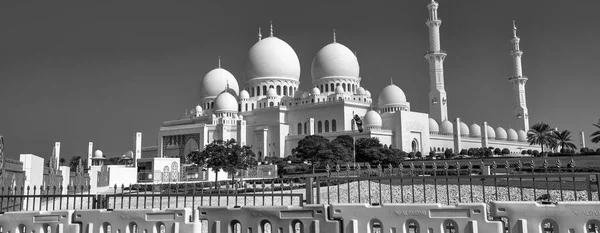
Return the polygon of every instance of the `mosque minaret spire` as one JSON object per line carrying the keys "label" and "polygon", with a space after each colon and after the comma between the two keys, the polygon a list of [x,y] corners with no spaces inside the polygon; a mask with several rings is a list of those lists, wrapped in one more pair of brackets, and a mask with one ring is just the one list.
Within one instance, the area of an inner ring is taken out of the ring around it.
{"label": "mosque minaret spire", "polygon": [[258,41],[262,40],[262,37],[261,28],[259,25],[258,30]]}
{"label": "mosque minaret spire", "polygon": [[516,101],[515,106],[513,109],[514,115],[517,120],[517,127],[525,131],[529,131],[529,120],[528,111],[526,103],[526,96],[525,85],[528,79],[526,76],[523,76],[522,69],[521,58],[523,53],[520,49],[519,45],[520,39],[517,35],[517,28],[513,20],[513,36],[511,42],[513,47],[510,53],[512,57],[513,63],[513,71],[512,76],[508,79],[513,85],[513,89]]}
{"label": "mosque minaret spire", "polygon": [[438,122],[448,120],[447,106],[448,104],[445,88],[444,81],[443,62],[447,54],[441,49],[440,42],[440,34],[439,29],[441,25],[442,21],[438,18],[437,11],[439,4],[433,0],[427,6],[429,13],[429,17],[425,24],[429,27],[429,51],[424,55],[429,64],[430,88],[429,96],[430,116],[432,118]]}
{"label": "mosque minaret spire", "polygon": [[270,24],[270,36],[273,37],[274,36],[273,29],[273,22],[271,19]]}

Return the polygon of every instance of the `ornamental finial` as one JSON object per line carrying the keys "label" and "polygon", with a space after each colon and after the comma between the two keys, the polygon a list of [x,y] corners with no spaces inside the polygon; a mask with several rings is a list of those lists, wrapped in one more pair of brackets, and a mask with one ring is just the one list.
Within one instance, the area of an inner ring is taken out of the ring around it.
{"label": "ornamental finial", "polygon": [[517,37],[517,29],[516,24],[514,19],[513,22],[513,36],[516,37]]}
{"label": "ornamental finial", "polygon": [[262,38],[261,28],[259,25],[258,30],[258,40],[260,41]]}
{"label": "ornamental finial", "polygon": [[218,68],[221,68],[221,60],[219,55],[218,60]]}
{"label": "ornamental finial", "polygon": [[270,36],[273,36],[273,22],[271,19],[270,24]]}
{"label": "ornamental finial", "polygon": [[333,29],[333,42],[336,43],[336,31],[337,30]]}
{"label": "ornamental finial", "polygon": [[394,78],[390,77],[390,84],[393,85],[393,79]]}

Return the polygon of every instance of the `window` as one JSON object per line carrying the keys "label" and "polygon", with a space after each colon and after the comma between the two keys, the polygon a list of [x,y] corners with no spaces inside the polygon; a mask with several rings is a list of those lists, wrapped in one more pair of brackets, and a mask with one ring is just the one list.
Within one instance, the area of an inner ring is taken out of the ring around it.
{"label": "window", "polygon": [[281,87],[279,84],[276,89],[277,93],[277,95],[279,95],[280,97],[281,93]]}
{"label": "window", "polygon": [[229,232],[238,233],[242,233],[242,227],[240,222],[236,220],[235,220],[231,222],[231,231]]}
{"label": "window", "polygon": [[550,219],[546,219],[542,221],[542,232],[545,233],[553,233],[558,232],[558,224],[554,221]]}
{"label": "window", "polygon": [[405,232],[410,233],[419,233],[419,226],[417,222],[415,220],[411,219],[407,221],[406,228],[407,228]]}
{"label": "window", "polygon": [[332,132],[336,132],[336,121],[337,120],[333,119],[331,125],[332,123]]}
{"label": "window", "polygon": [[324,123],[325,125],[325,132],[329,132],[329,121],[327,120],[326,119]]}
{"label": "window", "polygon": [[283,89],[283,95],[286,96],[288,95],[288,90],[287,86],[284,86]]}
{"label": "window", "polygon": [[297,133],[298,135],[302,134],[302,123],[298,123],[297,128]]}
{"label": "window", "polygon": [[333,92],[335,90],[333,82],[332,84],[331,82],[330,87],[331,92]]}
{"label": "window", "polygon": [[456,222],[452,221],[454,220],[445,220],[443,224],[444,233],[459,233],[458,228]]}
{"label": "window", "polygon": [[274,102],[270,102],[269,105],[271,107],[275,106],[274,105]]}
{"label": "window", "polygon": [[325,84],[324,87],[325,87],[324,91],[325,89],[325,92],[329,92],[329,85]]}
{"label": "window", "polygon": [[253,88],[251,88],[251,95],[252,97],[255,96],[255,89]]}
{"label": "window", "polygon": [[266,221],[261,222],[261,228],[262,228],[260,232],[261,233],[272,233],[272,227],[270,223],[271,222],[269,222],[265,220]]}
{"label": "window", "polygon": [[265,84],[263,87],[263,93],[262,91],[263,95],[265,95],[267,94],[267,87]]}
{"label": "window", "polygon": [[304,134],[307,134],[307,124],[305,121],[304,126]]}
{"label": "window", "polygon": [[294,220],[292,223],[293,233],[300,233],[304,232],[303,227],[303,226],[302,222],[298,221],[299,220]]}
{"label": "window", "polygon": [[245,111],[248,111],[248,104],[246,102],[245,107]]}
{"label": "window", "polygon": [[251,104],[252,110],[254,110],[255,106],[254,107],[254,103]]}
{"label": "window", "polygon": [[320,121],[318,121],[318,133],[321,133],[322,131],[322,122]]}

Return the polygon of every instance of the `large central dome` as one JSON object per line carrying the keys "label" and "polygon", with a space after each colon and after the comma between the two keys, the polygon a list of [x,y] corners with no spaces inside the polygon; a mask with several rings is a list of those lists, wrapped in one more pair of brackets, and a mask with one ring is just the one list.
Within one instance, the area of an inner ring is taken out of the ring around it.
{"label": "large central dome", "polygon": [[248,58],[246,66],[246,73],[251,78],[271,77],[276,78],[292,78],[299,81],[300,73],[300,65],[299,60],[294,50],[284,41],[276,37],[272,36],[261,40],[252,46],[248,54]]}
{"label": "large central dome", "polygon": [[325,77],[351,77],[355,78],[359,77],[359,64],[356,57],[349,48],[339,43],[334,42],[325,46],[318,52],[313,61],[311,69],[312,79],[315,80]]}

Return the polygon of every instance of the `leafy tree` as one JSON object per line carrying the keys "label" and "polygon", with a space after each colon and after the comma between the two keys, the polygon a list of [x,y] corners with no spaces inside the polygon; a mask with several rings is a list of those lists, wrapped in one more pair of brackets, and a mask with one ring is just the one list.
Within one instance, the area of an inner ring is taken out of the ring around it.
{"label": "leafy tree", "polygon": [[540,152],[538,150],[534,150],[533,152],[533,156],[536,157],[540,155]]}
{"label": "leafy tree", "polygon": [[67,161],[63,158],[60,158],[59,161],[60,166],[64,166],[64,163]]}
{"label": "leafy tree", "polygon": [[600,148],[597,148],[596,151],[596,153],[600,154]]}
{"label": "leafy tree", "polygon": [[446,149],[444,153],[445,160],[446,159],[448,159],[452,157],[452,149]]}
{"label": "leafy tree", "polygon": [[493,151],[493,154],[496,155],[500,155],[502,152],[503,151],[499,148],[495,148]]}
{"label": "leafy tree", "polygon": [[476,150],[474,148],[470,148],[469,150],[468,148],[467,154],[471,156],[477,155],[476,154]]}
{"label": "leafy tree", "polygon": [[216,140],[206,146],[204,150],[200,152],[196,151],[192,151],[187,157],[188,161],[198,164],[200,166],[205,166],[212,169],[215,173],[215,183],[217,180],[218,171],[222,170],[231,174],[232,174],[232,181],[237,170],[244,170],[256,166],[256,162],[255,155],[252,151],[250,146],[241,146],[233,139],[225,141],[221,140]]}
{"label": "leafy tree", "polygon": [[353,154],[354,148],[355,146],[353,137],[348,135],[340,135],[330,142],[332,143],[340,145],[343,150],[340,152],[343,154],[339,155],[346,161],[353,161]]}
{"label": "leafy tree", "polygon": [[469,152],[465,149],[463,149],[460,151],[460,155],[467,155],[468,153]]}
{"label": "leafy tree", "polygon": [[504,148],[503,150],[502,148],[501,154],[505,155],[510,154],[510,150],[508,148]]}
{"label": "leafy tree", "polygon": [[411,159],[415,157],[415,153],[413,152],[409,152],[407,156],[407,157]]}
{"label": "leafy tree", "polygon": [[415,155],[415,157],[416,157],[420,159],[422,159],[423,156],[421,152],[419,151],[417,151]]}
{"label": "leafy tree", "polygon": [[436,157],[436,153],[434,151],[430,151],[429,153],[429,157],[434,158]]}
{"label": "leafy tree", "polygon": [[313,174],[315,171],[315,166],[327,163],[333,161],[335,157],[332,152],[330,144],[328,140],[322,136],[318,135],[309,135],[303,139],[298,142],[298,146],[291,151],[297,157],[303,160],[311,163]]}
{"label": "leafy tree", "polygon": [[[75,172],[76,171],[78,166],[81,159],[81,156],[75,156],[71,158],[69,162],[69,167],[71,172]],[[85,163],[85,161],[83,166],[86,167]]]}
{"label": "leafy tree", "polygon": [[526,150],[522,150],[521,154],[523,155],[527,154],[527,151]]}
{"label": "leafy tree", "polygon": [[493,151],[491,149],[487,148],[485,148],[484,151],[484,156],[487,157],[491,157],[493,155]]}
{"label": "leafy tree", "polygon": [[527,154],[532,155],[533,154],[533,150],[529,149],[527,150]]}
{"label": "leafy tree", "polygon": [[553,130],[548,124],[541,122],[543,123],[538,123],[532,126],[530,129],[527,134],[527,139],[531,146],[532,145],[540,145],[542,154],[544,151],[544,146],[552,147],[554,143]]}
{"label": "leafy tree", "polygon": [[571,136],[571,132],[567,130],[562,130],[564,131],[553,131],[553,137],[556,142],[557,145],[561,147],[561,149],[576,149],[576,146],[573,142],[572,144]]}
{"label": "leafy tree", "polygon": [[356,161],[359,162],[372,162],[376,159],[379,158],[380,154],[378,154],[380,148],[383,148],[383,146],[380,142],[378,138],[360,138],[356,140]]}
{"label": "leafy tree", "polygon": [[583,153],[588,152],[589,149],[586,147],[582,147],[584,148],[580,148],[580,153]]}
{"label": "leafy tree", "polygon": [[600,141],[600,120],[599,118],[598,123],[592,125],[595,126],[597,129],[597,131],[596,131],[591,134],[590,133],[591,141],[594,143],[599,143]]}

